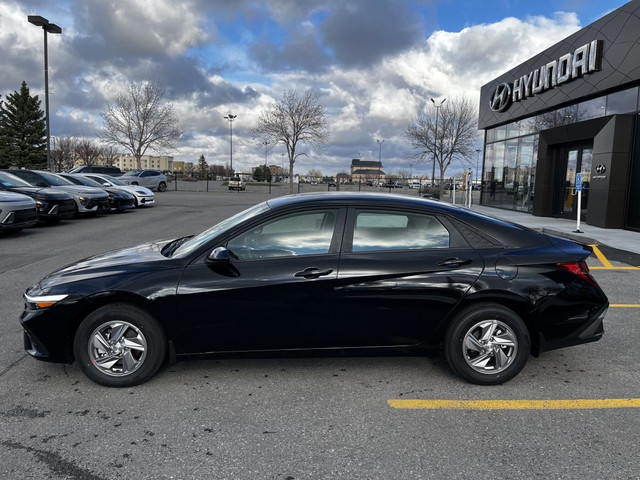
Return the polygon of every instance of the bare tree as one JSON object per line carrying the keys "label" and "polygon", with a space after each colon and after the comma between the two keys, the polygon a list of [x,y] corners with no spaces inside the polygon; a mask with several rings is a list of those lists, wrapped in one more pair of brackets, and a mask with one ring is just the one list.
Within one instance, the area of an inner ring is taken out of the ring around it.
{"label": "bare tree", "polygon": [[113,145],[108,145],[110,146],[105,146],[101,147],[100,163],[104,165],[111,166],[115,165],[115,164],[118,159],[120,155],[117,150]]}
{"label": "bare tree", "polygon": [[285,145],[289,162],[289,191],[293,194],[293,178],[294,164],[297,158],[302,155],[308,155],[307,151],[300,151],[301,144],[305,144],[310,148],[319,152],[327,141],[329,133],[326,117],[325,107],[319,104],[317,96],[314,92],[310,91],[300,96],[296,91],[284,91],[282,100],[270,109],[261,113],[258,120],[258,125],[253,131],[254,137],[265,140],[272,144],[281,143]]}
{"label": "bare tree", "polygon": [[142,168],[140,158],[150,149],[159,152],[166,150],[174,149],[183,132],[178,125],[178,121],[175,115],[173,105],[164,102],[165,92],[159,85],[154,83],[145,82],[140,84],[129,83],[125,93],[118,95],[114,103],[101,113],[104,123],[99,133],[99,137],[108,145],[123,147],[135,157],[138,168]]}
{"label": "bare tree", "polygon": [[77,141],[76,148],[76,156],[83,164],[90,165],[97,164],[99,159],[101,155],[101,149],[99,145],[92,139],[83,138]]}
{"label": "bare tree", "polygon": [[426,162],[435,161],[439,169],[440,187],[440,195],[443,196],[445,172],[455,158],[465,163],[471,164],[475,154],[475,147],[478,134],[476,110],[469,99],[463,98],[450,101],[437,109],[434,105],[427,112],[421,113],[408,125],[405,133],[415,153],[411,156],[419,162]]}
{"label": "bare tree", "polygon": [[73,137],[57,137],[53,139],[53,144],[50,153],[53,169],[57,172],[69,170],[74,166],[76,159],[76,155],[77,139]]}

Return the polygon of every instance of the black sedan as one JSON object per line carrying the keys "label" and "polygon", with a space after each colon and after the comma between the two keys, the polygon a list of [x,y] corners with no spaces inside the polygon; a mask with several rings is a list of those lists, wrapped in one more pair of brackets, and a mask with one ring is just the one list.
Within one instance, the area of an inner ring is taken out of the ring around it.
{"label": "black sedan", "polygon": [[455,207],[408,196],[336,192],[283,197],[261,203],[224,221],[197,235],[139,245],[91,257],[51,273],[25,292],[25,309],[21,317],[27,353],[43,361],[77,362],[86,375],[102,385],[121,387],[139,384],[151,378],[165,362],[182,356],[205,353],[371,349],[408,350],[440,345],[450,367],[463,378],[477,384],[500,384],[516,376],[532,353],[600,340],[608,301],[585,264],[590,248]]}
{"label": "black sedan", "polygon": [[75,211],[75,201],[71,195],[63,191],[53,188],[37,186],[33,186],[25,181],[5,171],[0,171],[0,190],[16,192],[24,194],[31,197],[36,201],[37,217],[39,221],[49,223],[57,223],[64,219],[68,219],[73,218]]}

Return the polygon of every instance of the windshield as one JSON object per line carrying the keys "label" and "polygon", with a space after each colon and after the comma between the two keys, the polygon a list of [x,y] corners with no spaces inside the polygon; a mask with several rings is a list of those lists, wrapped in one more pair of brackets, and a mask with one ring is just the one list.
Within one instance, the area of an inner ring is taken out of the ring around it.
{"label": "windshield", "polygon": [[[73,179],[77,179],[80,184],[87,186],[96,187],[100,187],[102,189],[103,185],[92,179],[84,176],[75,176],[71,179],[73,182]],[[64,177],[68,179],[70,178],[66,177]]]}
{"label": "windshield", "polygon": [[4,172],[0,172],[0,183],[3,187],[7,188],[20,187],[32,187],[32,185],[18,177],[15,176],[9,173]]}
{"label": "windshield", "polygon": [[44,178],[45,178],[47,182],[53,186],[63,186],[74,185],[72,182],[57,175],[47,172],[37,172]]}
{"label": "windshield", "polygon": [[172,256],[175,258],[181,258],[186,256],[197,250],[212,239],[228,229],[238,224],[262,213],[266,211],[270,208],[265,201],[239,213],[219,223],[205,231],[195,236],[176,249]]}
{"label": "windshield", "polygon": [[119,180],[117,178],[106,175],[103,176],[104,180],[116,186],[126,186],[126,184],[125,184]]}

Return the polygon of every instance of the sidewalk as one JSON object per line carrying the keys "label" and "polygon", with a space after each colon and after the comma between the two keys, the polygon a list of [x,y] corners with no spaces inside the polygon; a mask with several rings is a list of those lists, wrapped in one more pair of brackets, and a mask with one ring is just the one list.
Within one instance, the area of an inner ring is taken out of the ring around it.
{"label": "sidewalk", "polygon": [[[575,233],[576,227],[576,221],[572,220],[548,217],[538,217],[531,214],[478,205],[472,205],[471,210],[516,223],[546,233],[570,239],[585,244],[605,245],[612,248],[640,255],[640,232],[620,229],[608,229],[592,226],[581,221],[580,230],[584,233]],[[450,198],[445,197],[444,201],[450,204]],[[457,202],[459,206],[459,198]]]}

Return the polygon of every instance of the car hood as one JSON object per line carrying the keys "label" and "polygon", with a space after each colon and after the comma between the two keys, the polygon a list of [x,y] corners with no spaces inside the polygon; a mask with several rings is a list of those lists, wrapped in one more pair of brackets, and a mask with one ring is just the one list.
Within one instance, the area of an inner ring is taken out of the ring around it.
{"label": "car hood", "polygon": [[118,186],[118,188],[121,188],[129,192],[135,192],[141,195],[154,195],[152,191],[149,189],[143,186],[133,185],[125,185],[121,186]]}
{"label": "car hood", "polygon": [[55,271],[45,277],[40,283],[41,289],[45,291],[55,285],[117,274],[130,273],[135,274],[159,269],[175,267],[176,261],[162,255],[161,250],[170,240],[161,240],[124,248],[107,252],[86,258]]}
{"label": "car hood", "polygon": [[63,191],[48,187],[28,187],[12,187],[11,191],[20,193],[34,197],[39,199],[56,200],[71,200],[69,193]]}
{"label": "car hood", "polygon": [[99,188],[88,187],[72,185],[64,185],[62,186],[56,186],[55,188],[69,193],[73,195],[80,195],[91,198],[105,198],[109,195],[103,190]]}
{"label": "car hood", "polygon": [[0,203],[23,203],[33,205],[36,203],[32,198],[20,193],[16,192],[0,191]]}

